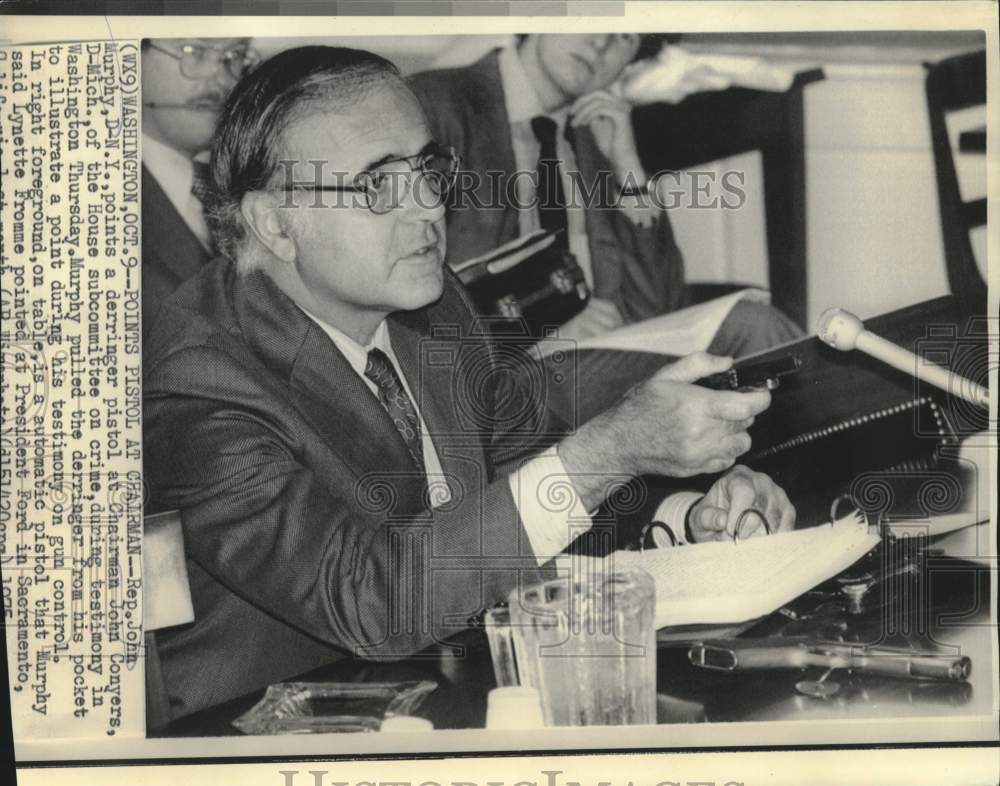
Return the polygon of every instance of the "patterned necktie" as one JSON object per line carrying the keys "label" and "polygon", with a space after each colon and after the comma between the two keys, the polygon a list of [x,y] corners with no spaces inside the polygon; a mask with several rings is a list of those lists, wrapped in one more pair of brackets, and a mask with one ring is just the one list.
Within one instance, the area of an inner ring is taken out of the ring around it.
{"label": "patterned necktie", "polygon": [[556,122],[545,116],[537,116],[531,119],[532,129],[540,145],[540,153],[537,167],[538,183],[537,193],[541,228],[550,231],[563,230],[557,235],[555,243],[564,248],[568,245],[566,231],[568,224],[566,204],[560,169],[560,162],[556,150]]}
{"label": "patterned necktie", "polygon": [[394,366],[385,353],[376,348],[369,351],[364,375],[378,386],[379,400],[389,415],[403,440],[412,459],[421,472],[425,471],[419,420],[413,403],[406,391]]}
{"label": "patterned necktie", "polygon": [[214,253],[216,248],[215,237],[215,226],[210,208],[214,199],[214,194],[209,164],[203,161],[193,160],[193,176],[191,192],[197,199],[201,205],[203,218],[208,229],[208,247],[210,252]]}
{"label": "patterned necktie", "polygon": [[191,192],[202,204],[203,208],[207,208],[211,201],[212,197],[212,192],[210,168],[209,164],[203,161],[192,160],[193,170],[193,179],[191,188]]}

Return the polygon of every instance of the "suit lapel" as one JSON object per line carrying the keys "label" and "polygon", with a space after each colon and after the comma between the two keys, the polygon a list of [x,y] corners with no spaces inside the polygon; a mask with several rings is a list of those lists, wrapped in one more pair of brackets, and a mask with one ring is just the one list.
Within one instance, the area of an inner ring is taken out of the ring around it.
{"label": "suit lapel", "polygon": [[[462,422],[462,402],[456,400],[454,383],[457,356],[462,346],[462,336],[452,337],[442,340],[447,344],[436,352],[431,326],[436,310],[432,308],[406,313],[398,313],[390,316],[389,329],[393,348],[407,382],[414,394],[419,409],[445,473],[457,477],[466,488],[472,488],[471,483],[480,483],[483,478],[470,476],[471,466],[482,467],[487,463],[481,440],[469,431],[470,424]],[[455,324],[457,320],[443,316],[442,324]],[[447,354],[451,362],[442,360]]]}
{"label": "suit lapel", "polygon": [[402,439],[385,410],[326,334],[262,273],[254,273],[236,281],[234,300],[238,321],[249,343],[272,371],[288,379],[292,403],[318,433],[324,442],[359,477],[397,471],[410,472],[413,464]]}
{"label": "suit lapel", "polygon": [[601,207],[613,204],[613,180],[605,176],[611,171],[610,162],[600,153],[590,128],[583,127],[575,129],[574,155],[581,180],[589,190],[596,184],[598,189],[591,198],[596,208],[583,211],[593,274],[595,295],[616,300],[621,287],[622,269],[622,238],[615,228],[615,222],[624,218],[617,208],[605,209]]}
{"label": "suit lapel", "polygon": [[142,249],[143,265],[156,267],[167,276],[173,277],[178,284],[188,279],[209,261],[210,255],[179,214],[151,173],[143,165],[142,170],[142,207],[144,219],[142,229]]}
{"label": "suit lapel", "polygon": [[[481,89],[476,96],[470,97],[474,111],[465,130],[469,153],[473,168],[481,175],[489,172],[510,173],[517,171],[510,130],[510,123],[499,68],[499,50],[494,50],[471,66],[477,77]],[[504,199],[503,218],[498,224],[499,234],[493,239],[494,247],[515,238],[520,234],[517,210]],[[485,176],[477,192],[482,204],[494,205],[493,184]]]}

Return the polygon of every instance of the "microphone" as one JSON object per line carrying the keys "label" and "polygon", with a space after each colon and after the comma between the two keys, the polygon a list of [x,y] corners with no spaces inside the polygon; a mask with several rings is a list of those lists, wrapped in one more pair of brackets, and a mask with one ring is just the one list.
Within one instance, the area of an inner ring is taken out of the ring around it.
{"label": "microphone", "polygon": [[831,308],[822,314],[817,326],[817,334],[821,341],[841,351],[857,349],[925,382],[982,407],[989,408],[989,392],[986,388],[922,358],[864,329],[861,319],[849,312],[838,308]]}

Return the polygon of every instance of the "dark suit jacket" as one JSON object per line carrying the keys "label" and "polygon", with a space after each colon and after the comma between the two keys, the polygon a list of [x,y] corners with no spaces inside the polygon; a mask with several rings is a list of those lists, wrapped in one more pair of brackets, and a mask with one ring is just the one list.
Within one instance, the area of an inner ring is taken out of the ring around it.
{"label": "dark suit jacket", "polygon": [[[465,201],[448,212],[448,261],[453,265],[486,252],[519,235],[516,205],[496,205],[497,199],[490,193],[497,183],[485,173],[514,173],[516,168],[498,62],[498,51],[494,51],[469,67],[424,72],[411,77],[410,83],[428,114],[432,133],[438,141],[454,146],[462,157],[462,169],[482,175],[473,189],[459,180],[458,191]],[[678,309],[685,304],[683,261],[666,214],[661,214],[650,228],[639,228],[619,209],[613,206],[615,188],[610,163],[600,152],[588,128],[576,131],[575,152],[579,172],[588,190],[595,183],[605,184],[603,206],[586,209],[586,225],[594,276],[594,294],[614,302],[629,323]]]}
{"label": "dark suit jacket", "polygon": [[142,166],[142,261],[141,274],[143,318],[143,334],[147,334],[163,301],[183,282],[199,271],[210,260],[210,255],[174,207],[150,172]]}
{"label": "dark suit jacket", "polygon": [[238,278],[229,264],[217,259],[167,299],[145,350],[144,403],[145,476],[151,495],[149,510],[181,509],[195,617],[193,624],[157,632],[162,666],[175,717],[287,678],[350,654],[372,659],[403,657],[458,631],[477,610],[505,598],[518,579],[536,582],[540,576],[505,475],[496,470],[504,454],[558,428],[497,363],[494,347],[475,332],[467,295],[448,272],[445,295],[431,307],[390,317],[390,338],[451,482],[453,501],[430,512],[424,504],[422,481],[388,415],[320,327],[310,320],[261,272]]}

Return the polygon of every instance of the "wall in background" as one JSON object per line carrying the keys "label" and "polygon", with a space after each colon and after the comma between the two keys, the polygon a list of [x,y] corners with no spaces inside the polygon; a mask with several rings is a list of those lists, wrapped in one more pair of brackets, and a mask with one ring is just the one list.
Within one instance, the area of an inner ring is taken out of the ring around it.
{"label": "wall in background", "polygon": [[825,308],[841,305],[864,318],[948,292],[922,70],[920,66],[867,66],[827,66],[827,80],[808,87],[805,94],[807,189],[808,291],[810,325]]}
{"label": "wall in background", "polygon": [[[669,214],[678,244],[684,253],[686,278],[691,282],[736,282],[770,289],[767,248],[762,161],[760,153],[755,151],[699,166],[697,171],[708,173],[710,182],[719,183],[725,173],[740,173],[745,200],[737,209],[701,209],[690,206],[679,206],[670,210]],[[715,188],[713,196],[720,190]]]}
{"label": "wall in background", "polygon": [[[807,196],[808,327],[829,306],[844,306],[864,318],[947,293],[948,289],[924,87],[925,72],[922,63],[976,48],[979,37],[965,33],[935,35],[885,34],[878,40],[794,34],[737,42],[721,36],[687,38],[682,43],[699,51],[760,56],[798,70],[823,66],[827,79],[806,86],[804,94]],[[761,268],[760,249],[764,234],[764,223],[727,216],[713,220],[684,210],[672,215],[693,278],[757,282]],[[986,195],[986,157],[957,154],[958,132],[986,124],[985,107],[951,116],[949,126],[964,199]],[[985,278],[986,229],[973,233],[973,244]],[[748,208],[754,217],[762,195],[754,195],[755,176],[749,176]]]}
{"label": "wall in background", "polygon": [[[808,325],[829,306],[840,305],[867,317],[948,292],[921,63],[976,48],[979,34],[887,32],[862,34],[689,35],[680,44],[693,51],[761,57],[800,70],[822,66],[828,79],[805,87],[808,262]],[[691,281],[735,281],[779,289],[782,282],[768,282],[760,155],[748,154],[698,168],[719,174],[728,170],[744,171],[747,200],[740,210],[701,210],[678,206],[670,213]],[[261,39],[255,42],[265,56],[290,46],[318,43],[366,47],[395,61],[404,73],[471,62],[490,48],[510,41],[508,36],[398,36]],[[985,158],[959,158],[959,176],[966,199],[986,194]],[[958,118],[951,124],[955,141],[959,130],[985,124],[985,111]],[[985,227],[972,237],[985,272]]]}

